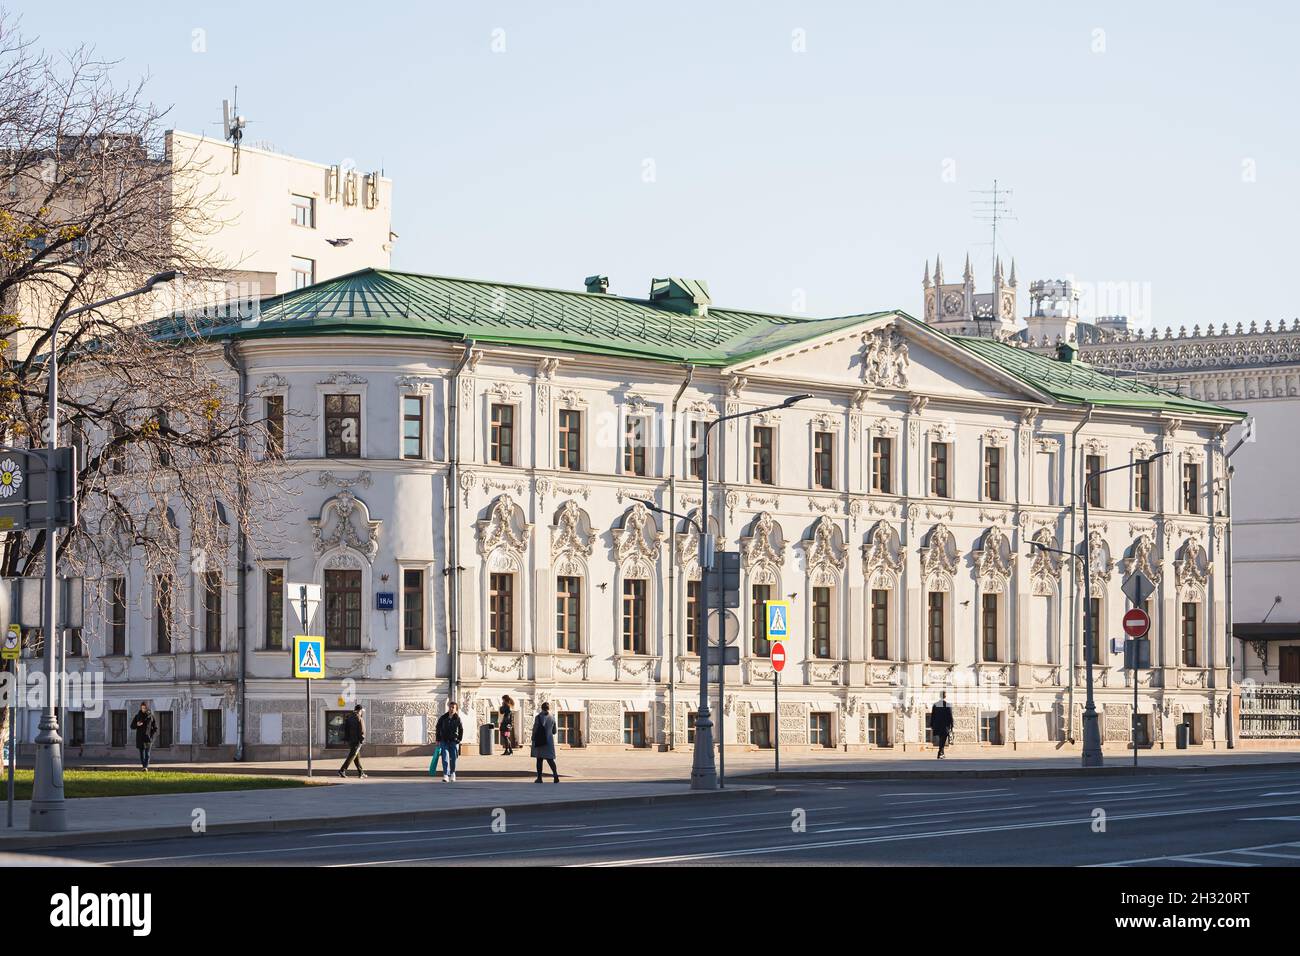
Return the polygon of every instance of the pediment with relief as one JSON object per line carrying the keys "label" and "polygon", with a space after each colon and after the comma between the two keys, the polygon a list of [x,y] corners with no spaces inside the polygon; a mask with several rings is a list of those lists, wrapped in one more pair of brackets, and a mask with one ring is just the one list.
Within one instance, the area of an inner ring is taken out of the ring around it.
{"label": "pediment with relief", "polygon": [[344,490],[326,501],[322,506],[319,517],[308,521],[312,525],[317,555],[339,546],[350,548],[364,555],[372,563],[378,552],[378,540],[382,521],[372,519],[367,505],[348,490]]}

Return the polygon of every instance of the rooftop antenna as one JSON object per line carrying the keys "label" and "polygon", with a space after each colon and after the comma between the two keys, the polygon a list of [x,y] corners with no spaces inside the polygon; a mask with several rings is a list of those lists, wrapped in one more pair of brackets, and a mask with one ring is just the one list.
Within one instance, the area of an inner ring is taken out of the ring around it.
{"label": "rooftop antenna", "polygon": [[[1008,204],[1008,198],[1013,194],[1013,190],[1000,188],[995,178],[991,190],[971,190],[977,195],[987,197],[973,200],[975,221],[991,224],[991,270],[992,282],[991,293],[994,313],[989,317],[996,323],[1000,309],[1000,304],[996,299],[998,265],[997,246],[997,232],[999,222],[1017,220]],[[981,320],[977,311],[975,318],[978,330]]]}
{"label": "rooftop antenna", "polygon": [[240,145],[246,123],[245,117],[238,115],[237,106],[237,85],[234,91],[234,100],[223,100],[223,132],[224,138],[232,143],[232,175],[238,175],[240,160]]}

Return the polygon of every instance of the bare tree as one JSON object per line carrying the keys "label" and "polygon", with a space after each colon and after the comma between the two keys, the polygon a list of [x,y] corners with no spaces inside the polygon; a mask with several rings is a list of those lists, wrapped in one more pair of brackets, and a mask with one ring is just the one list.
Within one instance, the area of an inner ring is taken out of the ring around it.
{"label": "bare tree", "polygon": [[[133,288],[160,271],[181,268],[192,283],[220,283],[225,276],[204,250],[203,238],[218,220],[202,191],[203,172],[164,152],[163,111],[145,100],[142,83],[120,89],[110,78],[111,64],[84,47],[64,56],[42,52],[21,35],[13,18],[0,11],[0,323],[7,339],[0,367],[0,447],[46,447],[56,426],[46,420],[47,359],[57,349],[62,396],[58,443],[78,447],[78,527],[59,538],[60,561],[91,579],[135,559],[157,575],[229,567],[235,538],[263,530],[278,489],[277,464],[262,457],[264,425],[249,414],[254,395],[239,396],[235,361],[222,344],[205,340],[199,319],[174,308],[165,323],[155,319],[161,304],[150,294],[67,319],[56,338],[51,332],[57,318],[69,310]],[[37,575],[48,555],[45,533],[39,530],[4,533],[0,575]]]}

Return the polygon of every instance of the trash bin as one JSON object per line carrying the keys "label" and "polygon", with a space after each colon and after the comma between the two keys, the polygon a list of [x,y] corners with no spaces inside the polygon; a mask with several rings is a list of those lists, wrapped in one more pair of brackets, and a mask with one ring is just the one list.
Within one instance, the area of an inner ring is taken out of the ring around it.
{"label": "trash bin", "polygon": [[480,755],[489,756],[493,754],[493,738],[494,726],[490,723],[486,723],[480,726],[479,737],[479,751]]}
{"label": "trash bin", "polygon": [[1179,723],[1176,727],[1176,749],[1188,749],[1189,739],[1190,726],[1185,723]]}

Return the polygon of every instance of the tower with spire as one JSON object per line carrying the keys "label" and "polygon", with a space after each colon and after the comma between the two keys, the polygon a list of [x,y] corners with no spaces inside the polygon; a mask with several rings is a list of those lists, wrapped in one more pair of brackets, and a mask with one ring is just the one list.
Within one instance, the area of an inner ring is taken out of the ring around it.
{"label": "tower with spire", "polygon": [[995,262],[992,292],[978,294],[975,290],[975,277],[968,254],[965,259],[961,282],[944,283],[941,262],[937,255],[932,281],[928,260],[926,261],[923,282],[925,322],[949,334],[979,335],[1003,339],[1016,332],[1016,304],[1017,282],[1015,263],[1011,261],[1009,277],[1005,275],[1000,257]]}

